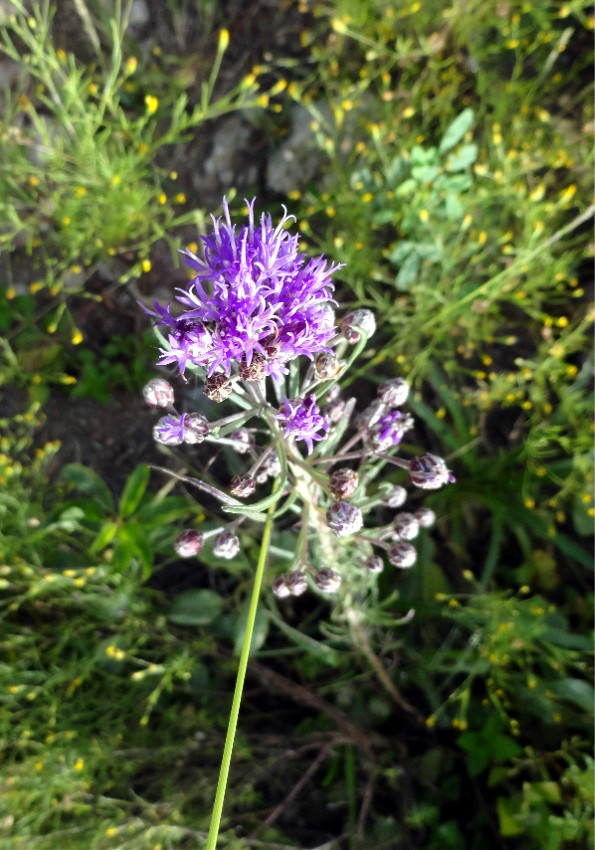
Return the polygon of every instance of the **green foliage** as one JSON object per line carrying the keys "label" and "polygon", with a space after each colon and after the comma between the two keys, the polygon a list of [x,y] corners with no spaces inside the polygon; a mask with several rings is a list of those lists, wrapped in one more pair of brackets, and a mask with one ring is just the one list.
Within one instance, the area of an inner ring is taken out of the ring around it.
{"label": "green foliage", "polygon": [[194,212],[179,213],[175,206],[186,203],[186,197],[175,189],[176,174],[158,166],[155,157],[161,149],[189,138],[206,121],[239,108],[256,104],[254,82],[243,82],[213,101],[213,90],[228,38],[226,31],[222,31],[209,76],[202,82],[199,102],[191,106],[180,75],[169,76],[165,66],[160,71],[158,89],[145,88],[145,69],[134,53],[125,58],[123,46],[129,8],[106,21],[109,44],[102,48],[88,9],[85,17],[96,54],[96,65],[83,65],[74,54],[55,47],[52,30],[53,5],[46,1],[29,12],[20,2],[13,2],[15,12],[4,15],[0,50],[22,68],[17,92],[6,92],[7,104],[0,128],[0,156],[4,165],[0,173],[0,244],[25,248],[38,266],[38,282],[57,294],[64,286],[70,291],[80,289],[98,262],[132,251],[137,261],[120,278],[124,282],[150,268],[150,248],[159,239],[170,241],[177,226],[198,221]]}
{"label": "green foliage", "polygon": [[[335,605],[280,606],[268,595],[259,612],[253,651],[256,674],[243,708],[223,848],[307,846],[484,850],[509,844],[524,850],[576,850],[593,845],[592,677],[591,673],[593,480],[590,313],[585,287],[592,188],[591,9],[585,2],[497,4],[480,0],[388,4],[380,0],[300,4],[302,56],[278,62],[276,98],[261,119],[273,138],[296,103],[306,108],[324,166],[311,182],[296,187],[288,203],[309,246],[345,263],[339,300],[375,310],[380,328],[344,387],[362,392],[397,371],[415,382],[411,404],[422,427],[418,438],[448,456],[459,482],[429,500],[440,519],[435,533],[420,546],[416,570],[363,579],[351,549],[340,554],[347,582]],[[3,12],[0,48],[19,70],[0,118],[0,243],[8,260],[0,293],[1,387],[6,396],[23,389],[25,412],[0,417],[0,732],[3,766],[0,784],[1,850],[150,850],[204,846],[237,653],[242,645],[257,541],[242,535],[243,556],[224,570],[209,554],[177,566],[171,550],[178,528],[205,520],[186,498],[154,491],[143,457],[119,494],[82,463],[60,468],[59,446],[36,437],[45,402],[56,390],[108,402],[114,388],[135,394],[147,376],[145,343],[121,333],[96,352],[77,330],[71,294],[83,290],[99,263],[123,262],[115,274],[124,283],[148,271],[157,239],[177,248],[179,228],[201,219],[161,157],[170,145],[185,144],[211,118],[257,103],[256,71],[215,97],[213,91],[227,43],[226,32],[206,34],[197,96],[192,68],[172,56],[144,55],[126,40],[127,11],[76,4],[91,62],[55,45],[51,3]],[[190,12],[188,4],[168,3],[167,10],[179,35]],[[284,531],[275,538],[270,557],[287,560]],[[217,9],[200,6],[212,29]],[[149,589],[161,579],[170,596]]]}

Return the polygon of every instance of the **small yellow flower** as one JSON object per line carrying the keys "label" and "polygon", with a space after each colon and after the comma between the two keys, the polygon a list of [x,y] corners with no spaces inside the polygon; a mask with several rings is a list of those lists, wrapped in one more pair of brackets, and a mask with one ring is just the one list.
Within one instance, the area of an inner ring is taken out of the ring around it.
{"label": "small yellow flower", "polygon": [[114,175],[111,180],[111,184],[116,187],[120,185],[122,181],[122,179],[120,175]]}
{"label": "small yellow flower", "polygon": [[97,84],[92,82],[93,83],[89,83],[88,88],[88,92],[93,96],[97,95],[99,90],[99,88]]}
{"label": "small yellow flower", "polygon": [[130,75],[135,73],[137,69],[138,65],[138,59],[134,56],[132,56],[127,59],[125,66],[125,72]]}
{"label": "small yellow flower", "polygon": [[227,48],[229,44],[230,38],[229,32],[225,27],[220,30],[219,36],[218,49],[220,52],[224,52]]}
{"label": "small yellow flower", "polygon": [[268,94],[264,93],[260,95],[259,95],[256,100],[257,104],[263,108],[267,107],[269,103],[269,98]]}
{"label": "small yellow flower", "polygon": [[163,192],[161,192],[158,197],[158,203],[161,205],[165,205],[167,201],[167,195]]}
{"label": "small yellow flower", "polygon": [[402,117],[406,119],[412,118],[416,113],[416,111],[413,107],[409,106],[404,109],[402,113]]}
{"label": "small yellow flower", "polygon": [[146,259],[144,259],[141,264],[141,265],[143,272],[147,273],[151,270],[152,266],[150,260]]}
{"label": "small yellow flower", "polygon": [[149,151],[149,147],[146,143],[142,142],[139,145],[138,150],[141,155],[145,154]]}
{"label": "small yellow flower", "polygon": [[147,113],[150,115],[154,114],[157,111],[159,103],[158,98],[152,95],[145,95],[145,102]]}
{"label": "small yellow flower", "polygon": [[71,343],[74,345],[79,345],[83,340],[83,336],[82,332],[78,329],[76,329],[72,334],[71,339]]}
{"label": "small yellow flower", "polygon": [[74,769],[79,772],[83,770],[84,766],[84,761],[82,758],[78,758],[76,762],[75,761]]}
{"label": "small yellow flower", "polygon": [[177,203],[182,204],[186,202],[186,195],[183,193],[179,193],[175,195],[174,200]]}
{"label": "small yellow flower", "polygon": [[426,209],[422,209],[419,213],[419,217],[420,219],[423,223],[427,223],[428,222],[430,217],[429,213]]}

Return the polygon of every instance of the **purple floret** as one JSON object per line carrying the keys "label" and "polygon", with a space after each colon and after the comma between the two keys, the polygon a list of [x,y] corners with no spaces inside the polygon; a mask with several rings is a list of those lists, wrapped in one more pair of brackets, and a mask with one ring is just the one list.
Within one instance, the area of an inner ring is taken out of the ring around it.
{"label": "purple floret", "polygon": [[270,215],[263,213],[258,224],[254,221],[254,199],[248,203],[248,223],[241,226],[238,233],[231,221],[227,200],[223,198],[224,217],[213,218],[213,232],[201,238],[204,244],[204,261],[188,250],[182,252],[185,263],[195,272],[195,276],[176,297],[185,310],[179,318],[174,318],[167,309],[156,305],[156,323],[169,327],[168,349],[162,350],[160,364],[176,362],[182,375],[189,363],[205,367],[209,376],[218,371],[230,376],[234,366],[250,365],[255,354],[265,358],[264,374],[279,378],[288,371],[284,363],[302,354],[311,358],[320,351],[329,350],[327,343],[336,334],[328,313],[333,291],[331,276],[341,265],[329,265],[324,257],[309,259],[298,250],[299,235],[290,235],[283,227],[292,217],[285,212],[277,227],[273,227]]}
{"label": "purple floret", "polygon": [[284,410],[278,414],[277,418],[285,428],[285,436],[305,441],[308,449],[308,455],[313,451],[313,441],[318,441],[326,438],[329,426],[326,416],[322,415],[316,403],[316,395],[312,394],[303,399],[284,399]]}

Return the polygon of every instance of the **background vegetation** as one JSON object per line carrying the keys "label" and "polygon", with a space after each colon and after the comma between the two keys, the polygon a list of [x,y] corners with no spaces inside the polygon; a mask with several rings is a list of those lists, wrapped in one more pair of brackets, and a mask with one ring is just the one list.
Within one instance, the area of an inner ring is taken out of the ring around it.
{"label": "background vegetation", "polygon": [[[222,195],[258,196],[276,217],[283,202],[297,218],[306,249],[344,263],[337,300],[374,309],[380,328],[344,385],[372,398],[375,384],[397,373],[413,381],[418,444],[446,456],[459,482],[429,499],[440,520],[407,574],[385,571],[374,588],[351,581],[332,604],[300,599],[280,610],[270,594],[262,602],[258,644],[241,718],[222,848],[436,848],[576,850],[593,845],[592,677],[591,673],[593,484],[592,359],[592,9],[585,3],[468,0],[287,2],[132,4],[78,2],[24,6],[15,0],[2,6],[3,108],[0,123],[0,334],[0,635],[1,723],[0,849],[13,850],[166,850],[204,847],[258,539],[245,536],[241,558],[229,563],[177,561],[171,546],[181,526],[209,520],[191,494],[149,473],[152,416],[144,411],[139,391],[153,369],[154,349],[137,303],[182,278],[174,249],[193,240]],[[238,114],[250,129],[245,157],[203,192],[195,178],[228,116]],[[289,145],[296,126],[305,134],[282,193],[265,176],[275,156]]]}

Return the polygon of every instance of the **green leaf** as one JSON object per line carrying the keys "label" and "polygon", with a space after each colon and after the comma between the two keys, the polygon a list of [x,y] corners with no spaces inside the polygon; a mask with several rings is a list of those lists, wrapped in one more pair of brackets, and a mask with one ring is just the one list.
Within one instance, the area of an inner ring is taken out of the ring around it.
{"label": "green leaf", "polygon": [[478,150],[477,144],[468,144],[462,146],[454,153],[449,156],[446,162],[446,169],[450,172],[454,172],[461,171],[471,166],[476,161]]}
{"label": "green leaf", "polygon": [[135,517],[142,525],[153,527],[170,525],[182,519],[196,514],[196,505],[191,503],[187,498],[180,496],[171,496],[159,500],[155,500],[141,507],[137,512]]}
{"label": "green leaf", "polygon": [[548,687],[561,699],[571,702],[588,712],[592,714],[595,700],[595,692],[592,686],[584,680],[573,678],[568,678],[548,683]]}
{"label": "green leaf", "polygon": [[[269,629],[269,618],[264,608],[260,605],[257,609],[250,651],[251,656],[264,645]],[[234,646],[234,654],[239,657],[242,651],[251,599],[247,598],[237,618],[236,622]]]}
{"label": "green leaf", "polygon": [[69,483],[80,492],[93,497],[100,505],[108,511],[112,511],[114,506],[113,499],[110,490],[98,474],[91,469],[81,464],[75,463],[65,465],[60,474],[60,478]]}
{"label": "green leaf", "polygon": [[439,147],[439,151],[442,155],[447,152],[460,142],[471,127],[474,119],[474,113],[471,108],[467,108],[460,113],[447,128]]}
{"label": "green leaf", "polygon": [[150,471],[148,465],[141,463],[132,473],[126,482],[120,499],[119,512],[123,518],[129,517],[136,509],[140,503],[145,492],[149,479]]}
{"label": "green leaf", "polygon": [[223,599],[219,594],[209,589],[193,589],[182,592],[173,598],[168,618],[172,622],[177,625],[188,626],[199,626],[206,625],[214,621],[220,615],[223,605]]}
{"label": "green leaf", "polygon": [[100,531],[88,550],[90,554],[97,554],[106,548],[111,542],[115,536],[118,530],[118,523],[111,521],[104,524]]}

